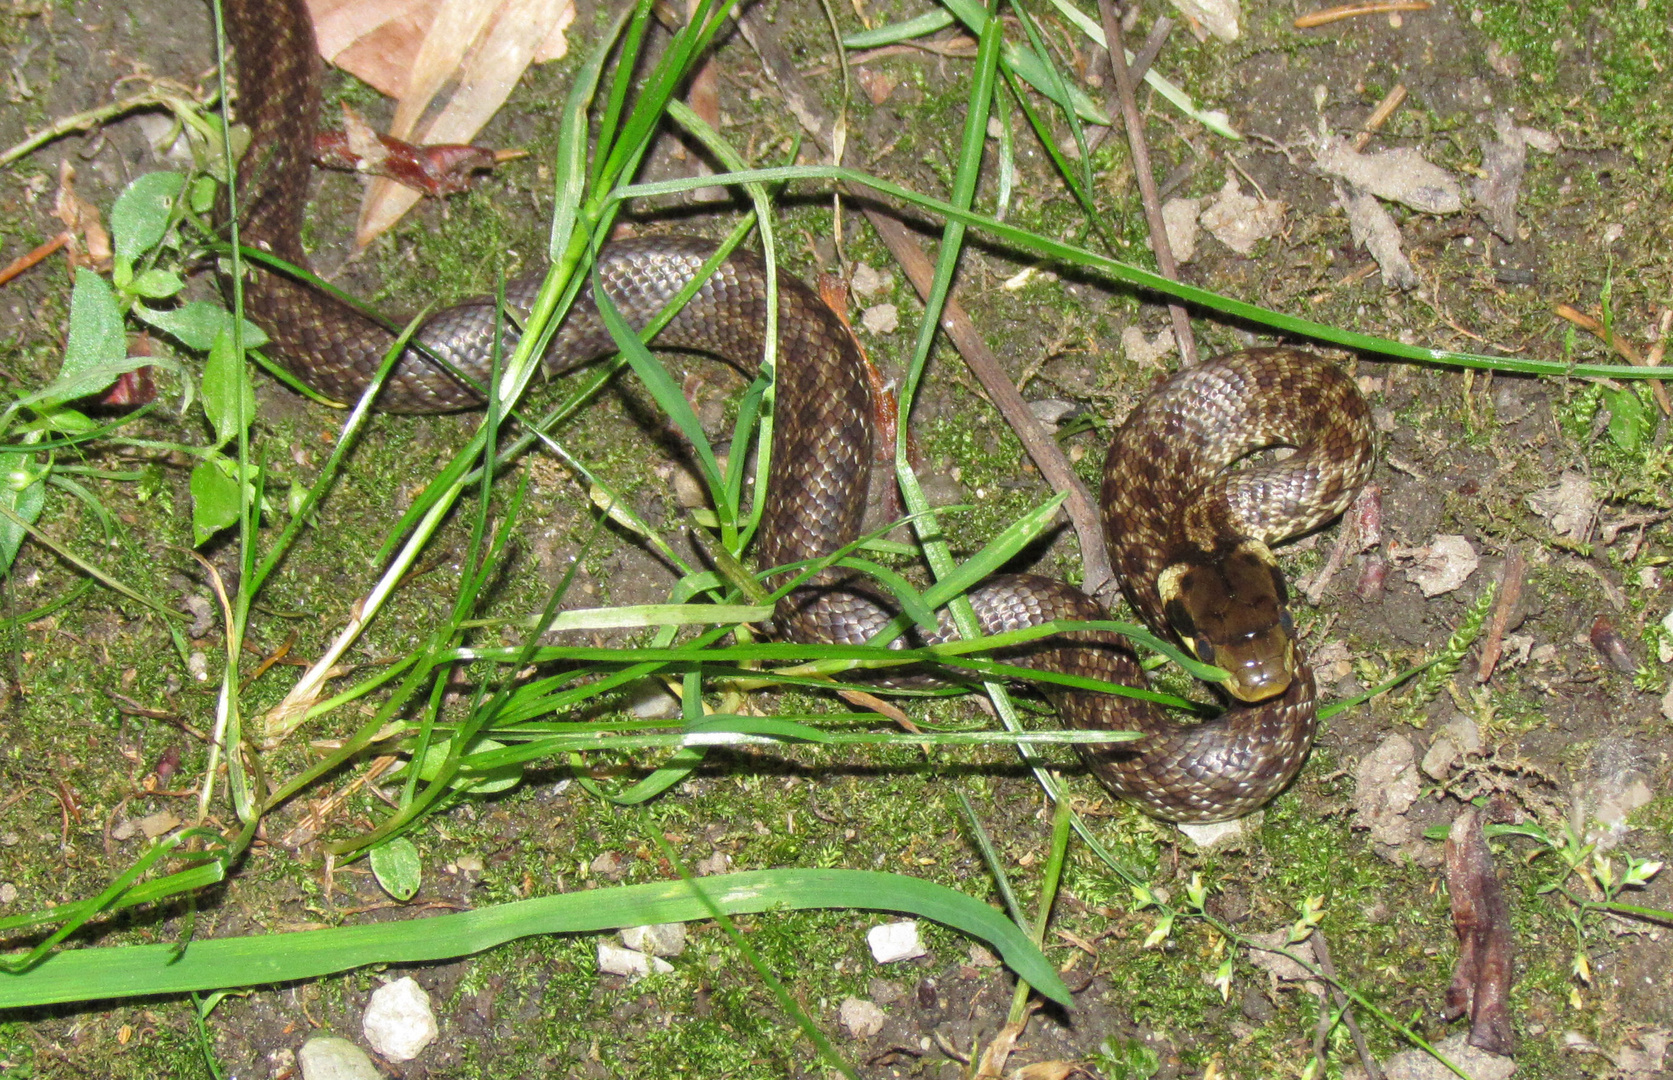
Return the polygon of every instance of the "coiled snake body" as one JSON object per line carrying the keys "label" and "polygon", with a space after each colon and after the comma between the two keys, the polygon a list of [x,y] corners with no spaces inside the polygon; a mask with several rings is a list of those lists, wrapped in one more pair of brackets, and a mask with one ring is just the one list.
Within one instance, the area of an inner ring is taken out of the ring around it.
{"label": "coiled snake body", "polygon": [[[1175,725],[1144,700],[1058,687],[1048,692],[1066,723],[1080,728],[1140,731],[1142,739],[1082,753],[1104,784],[1157,817],[1182,821],[1220,821],[1249,813],[1281,790],[1297,772],[1314,737],[1314,679],[1293,640],[1284,586],[1267,546],[1339,515],[1370,472],[1369,412],[1351,381],[1324,360],[1291,349],[1263,349],[1219,357],[1170,378],[1138,406],[1114,438],[1103,483],[1103,522],[1129,603],[1160,633],[1173,633],[1205,659],[1234,671],[1228,688],[1254,703],[1235,704],[1209,723]],[[825,556],[858,536],[872,454],[869,388],[851,337],[837,318],[803,283],[781,274],[775,443],[759,545],[765,566]],[[242,241],[305,265],[299,237],[319,98],[319,64],[302,0],[228,0],[224,7],[239,78],[241,119],[252,128],[251,146],[240,167]],[[366,386],[393,339],[387,330],[324,295],[281,276],[256,270],[245,285],[246,311],[272,338],[272,350],[295,374],[327,395],[349,401]],[[658,344],[704,350],[750,370],[761,354],[766,298],[765,269],[755,255],[733,255],[662,332]],[[705,240],[654,238],[614,243],[599,257],[598,280],[631,325],[643,325],[686,283],[713,249]],[[860,582],[828,576],[789,597],[779,611],[780,632],[797,639],[863,643],[892,613]],[[1028,574],[992,578],[969,596],[986,633],[994,633],[1056,619],[1106,619],[1102,606],[1064,583]],[[1118,637],[1085,631],[1044,640],[1007,661],[1130,685],[1144,682],[1137,661]],[[382,390],[380,407],[403,412],[447,412],[481,404],[478,392],[411,351]],[[479,301],[442,312],[425,325],[420,337],[479,384],[487,380],[493,304]],[[589,301],[581,300],[562,327],[547,362],[564,366],[614,349]],[[1227,467],[1257,448],[1296,446],[1289,458],[1233,471]],[[521,282],[510,298],[514,304],[533,286]]]}

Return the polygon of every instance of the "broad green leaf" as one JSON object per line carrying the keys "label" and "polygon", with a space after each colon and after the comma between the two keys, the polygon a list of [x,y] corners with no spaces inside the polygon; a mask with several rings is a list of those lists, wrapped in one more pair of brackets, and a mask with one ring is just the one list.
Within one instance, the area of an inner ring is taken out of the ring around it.
{"label": "broad green leaf", "polygon": [[1602,390],[1603,400],[1610,413],[1608,431],[1611,439],[1621,450],[1632,451],[1637,450],[1651,430],[1653,425],[1646,423],[1646,418],[1653,416],[1646,408],[1645,404],[1633,388],[1613,389],[1605,386]]}
{"label": "broad green leaf", "polygon": [[[489,794],[511,789],[522,780],[523,769],[520,764],[507,764],[472,774],[456,775],[449,785],[455,788],[468,788],[472,793]],[[440,776],[451,747],[451,740],[443,740],[429,746],[419,768],[419,777],[426,781],[433,781]],[[506,744],[483,738],[472,743],[471,751],[457,762],[459,770],[473,769],[473,759],[504,749]],[[392,771],[391,776],[399,773],[404,765]]]}
{"label": "broad green leaf", "polygon": [[223,328],[215,337],[210,349],[202,381],[203,408],[216,434],[216,446],[224,445],[238,436],[240,430],[251,422],[255,414],[254,397],[247,368],[242,356],[234,346],[230,328]]}
{"label": "broad green leaf", "polygon": [[[189,348],[199,352],[207,352],[212,346],[217,335],[224,332],[231,334],[232,315],[218,304],[201,300],[187,303],[176,309],[154,309],[136,304],[132,310],[138,318],[176,339]],[[259,348],[268,342],[267,335],[247,319],[244,324],[244,344],[246,348]]]}
{"label": "broad green leaf", "polygon": [[[0,482],[0,502],[23,520],[32,524],[37,520],[44,504],[45,486],[45,472],[33,469],[34,457],[24,458]],[[25,530],[9,518],[0,517],[0,576],[8,572],[26,534]]]}
{"label": "broad green leaf", "polygon": [[214,179],[208,176],[200,176],[193,183],[189,197],[191,208],[195,213],[202,214],[207,213],[213,208],[217,193],[217,185]]}
{"label": "broad green leaf", "polygon": [[171,271],[153,268],[142,272],[129,287],[132,292],[149,299],[164,299],[180,292],[184,287],[184,282],[178,275]]}
{"label": "broad green leaf", "polygon": [[375,847],[368,853],[371,868],[381,887],[394,899],[404,902],[416,895],[422,881],[422,868],[420,856],[414,844],[404,836],[399,836]]}
{"label": "broad green leaf", "polygon": [[191,473],[190,488],[193,500],[193,523],[194,545],[201,545],[220,530],[236,523],[240,512],[240,496],[237,482],[221,462],[226,460],[218,457],[198,464]]}
{"label": "broad green leaf", "polygon": [[629,926],[710,918],[715,909],[733,915],[781,910],[848,909],[900,912],[937,921],[988,942],[1017,974],[1044,995],[1067,1007],[1074,1007],[1066,986],[1042,953],[1001,910],[944,886],[900,875],[868,871],[791,869],[746,872],[565,893],[430,918],[298,932],[192,941],[182,949],[174,943],[77,949],[56,953],[22,975],[0,973],[0,1009],[293,982],[373,964],[434,962],[474,954],[516,938],[547,933],[589,933]]}
{"label": "broad green leaf", "polygon": [[128,267],[161,241],[168,227],[174,204],[180,193],[184,179],[181,174],[173,172],[154,172],[137,177],[118,197],[110,212],[110,222],[114,255],[117,262]]}
{"label": "broad green leaf", "polygon": [[70,323],[64,358],[58,377],[37,399],[40,405],[48,407],[101,391],[111,385],[128,359],[122,315],[110,285],[96,273],[83,269],[77,271],[71,299]]}

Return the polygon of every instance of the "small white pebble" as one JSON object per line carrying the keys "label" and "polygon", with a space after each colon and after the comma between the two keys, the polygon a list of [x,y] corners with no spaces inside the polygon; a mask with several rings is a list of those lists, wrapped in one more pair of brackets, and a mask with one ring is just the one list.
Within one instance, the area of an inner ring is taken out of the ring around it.
{"label": "small white pebble", "polygon": [[[381,1080],[381,1075],[363,1049],[349,1040],[338,1037],[324,1036],[310,1039],[294,1057],[304,1080]],[[268,1055],[275,1066],[283,1067],[285,1062]]]}
{"label": "small white pebble", "polygon": [[669,923],[626,928],[621,931],[622,942],[630,949],[657,956],[679,956],[685,949],[688,942],[684,923]]}
{"label": "small white pebble", "polygon": [[636,981],[654,972],[661,974],[673,971],[672,966],[660,959],[635,950],[600,942],[597,947],[597,962],[601,973],[628,977]]}
{"label": "small white pebble", "polygon": [[881,303],[866,309],[861,316],[861,325],[870,333],[877,335],[885,335],[895,332],[899,326],[898,308],[893,303]]}
{"label": "small white pebble", "polygon": [[883,1011],[872,1001],[850,997],[842,1002],[839,1012],[841,1023],[853,1038],[860,1039],[868,1038],[878,1033],[884,1025],[886,1017]]}
{"label": "small white pebble", "polygon": [[872,928],[867,935],[868,944],[874,958],[879,963],[891,963],[926,955],[927,951],[922,944],[918,932],[918,924],[914,919],[884,924]]}
{"label": "small white pebble", "polygon": [[368,1042],[377,1053],[392,1061],[407,1061],[417,1057],[438,1036],[438,1028],[427,993],[409,976],[384,985],[374,992],[363,1017],[362,1030]]}

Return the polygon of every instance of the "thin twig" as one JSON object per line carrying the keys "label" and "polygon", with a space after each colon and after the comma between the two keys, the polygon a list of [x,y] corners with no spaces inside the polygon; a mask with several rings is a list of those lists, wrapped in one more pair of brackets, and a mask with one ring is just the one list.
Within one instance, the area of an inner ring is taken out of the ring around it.
{"label": "thin twig", "polygon": [[1311,939],[1321,971],[1328,977],[1335,1002],[1352,1037],[1369,1080],[1383,1080],[1384,1076],[1378,1063],[1370,1051],[1350,1007],[1348,999],[1340,987],[1340,979],[1333,964],[1323,932],[1315,927]]}
{"label": "thin twig", "polygon": [[[1112,0],[1100,0],[1099,6],[1105,32],[1109,58],[1114,75],[1114,90],[1127,132],[1132,161],[1139,186],[1153,249],[1161,276],[1178,281],[1178,267],[1169,243],[1161,213],[1161,204],[1134,92],[1134,78],[1128,66],[1118,17]],[[1181,304],[1174,302],[1169,304],[1175,335],[1180,351],[1182,367],[1193,366],[1197,361],[1197,351],[1187,312]]]}
{"label": "thin twig", "polygon": [[1404,84],[1396,84],[1379,103],[1368,117],[1361,132],[1354,138],[1352,146],[1355,151],[1362,151],[1375,133],[1381,128],[1404,101],[1408,92]]}
{"label": "thin twig", "polygon": [[1296,29],[1308,29],[1359,16],[1384,13],[1419,12],[1428,10],[1433,6],[1429,0],[1392,0],[1392,2],[1372,2],[1342,5],[1297,17],[1292,24]]}

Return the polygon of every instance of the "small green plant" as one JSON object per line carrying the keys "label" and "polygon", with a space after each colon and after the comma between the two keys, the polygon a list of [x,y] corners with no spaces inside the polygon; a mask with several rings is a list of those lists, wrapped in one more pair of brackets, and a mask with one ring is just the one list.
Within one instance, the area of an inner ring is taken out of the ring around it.
{"label": "small green plant", "polygon": [[[1588,942],[1598,920],[1609,913],[1673,922],[1673,912],[1630,904],[1621,899],[1631,890],[1643,889],[1664,867],[1661,861],[1641,859],[1625,853],[1619,854],[1619,861],[1596,850],[1595,843],[1585,841],[1566,821],[1560,831],[1550,832],[1536,824],[1487,826],[1487,836],[1511,834],[1529,837],[1542,846],[1533,857],[1550,854],[1557,864],[1553,873],[1537,891],[1542,895],[1559,895],[1569,902],[1559,909],[1570,926],[1575,946],[1569,971],[1576,984],[1571,987],[1571,1000],[1578,1008],[1580,987],[1592,983],[1592,971]],[[1571,885],[1578,885],[1585,895],[1578,894]]]}

